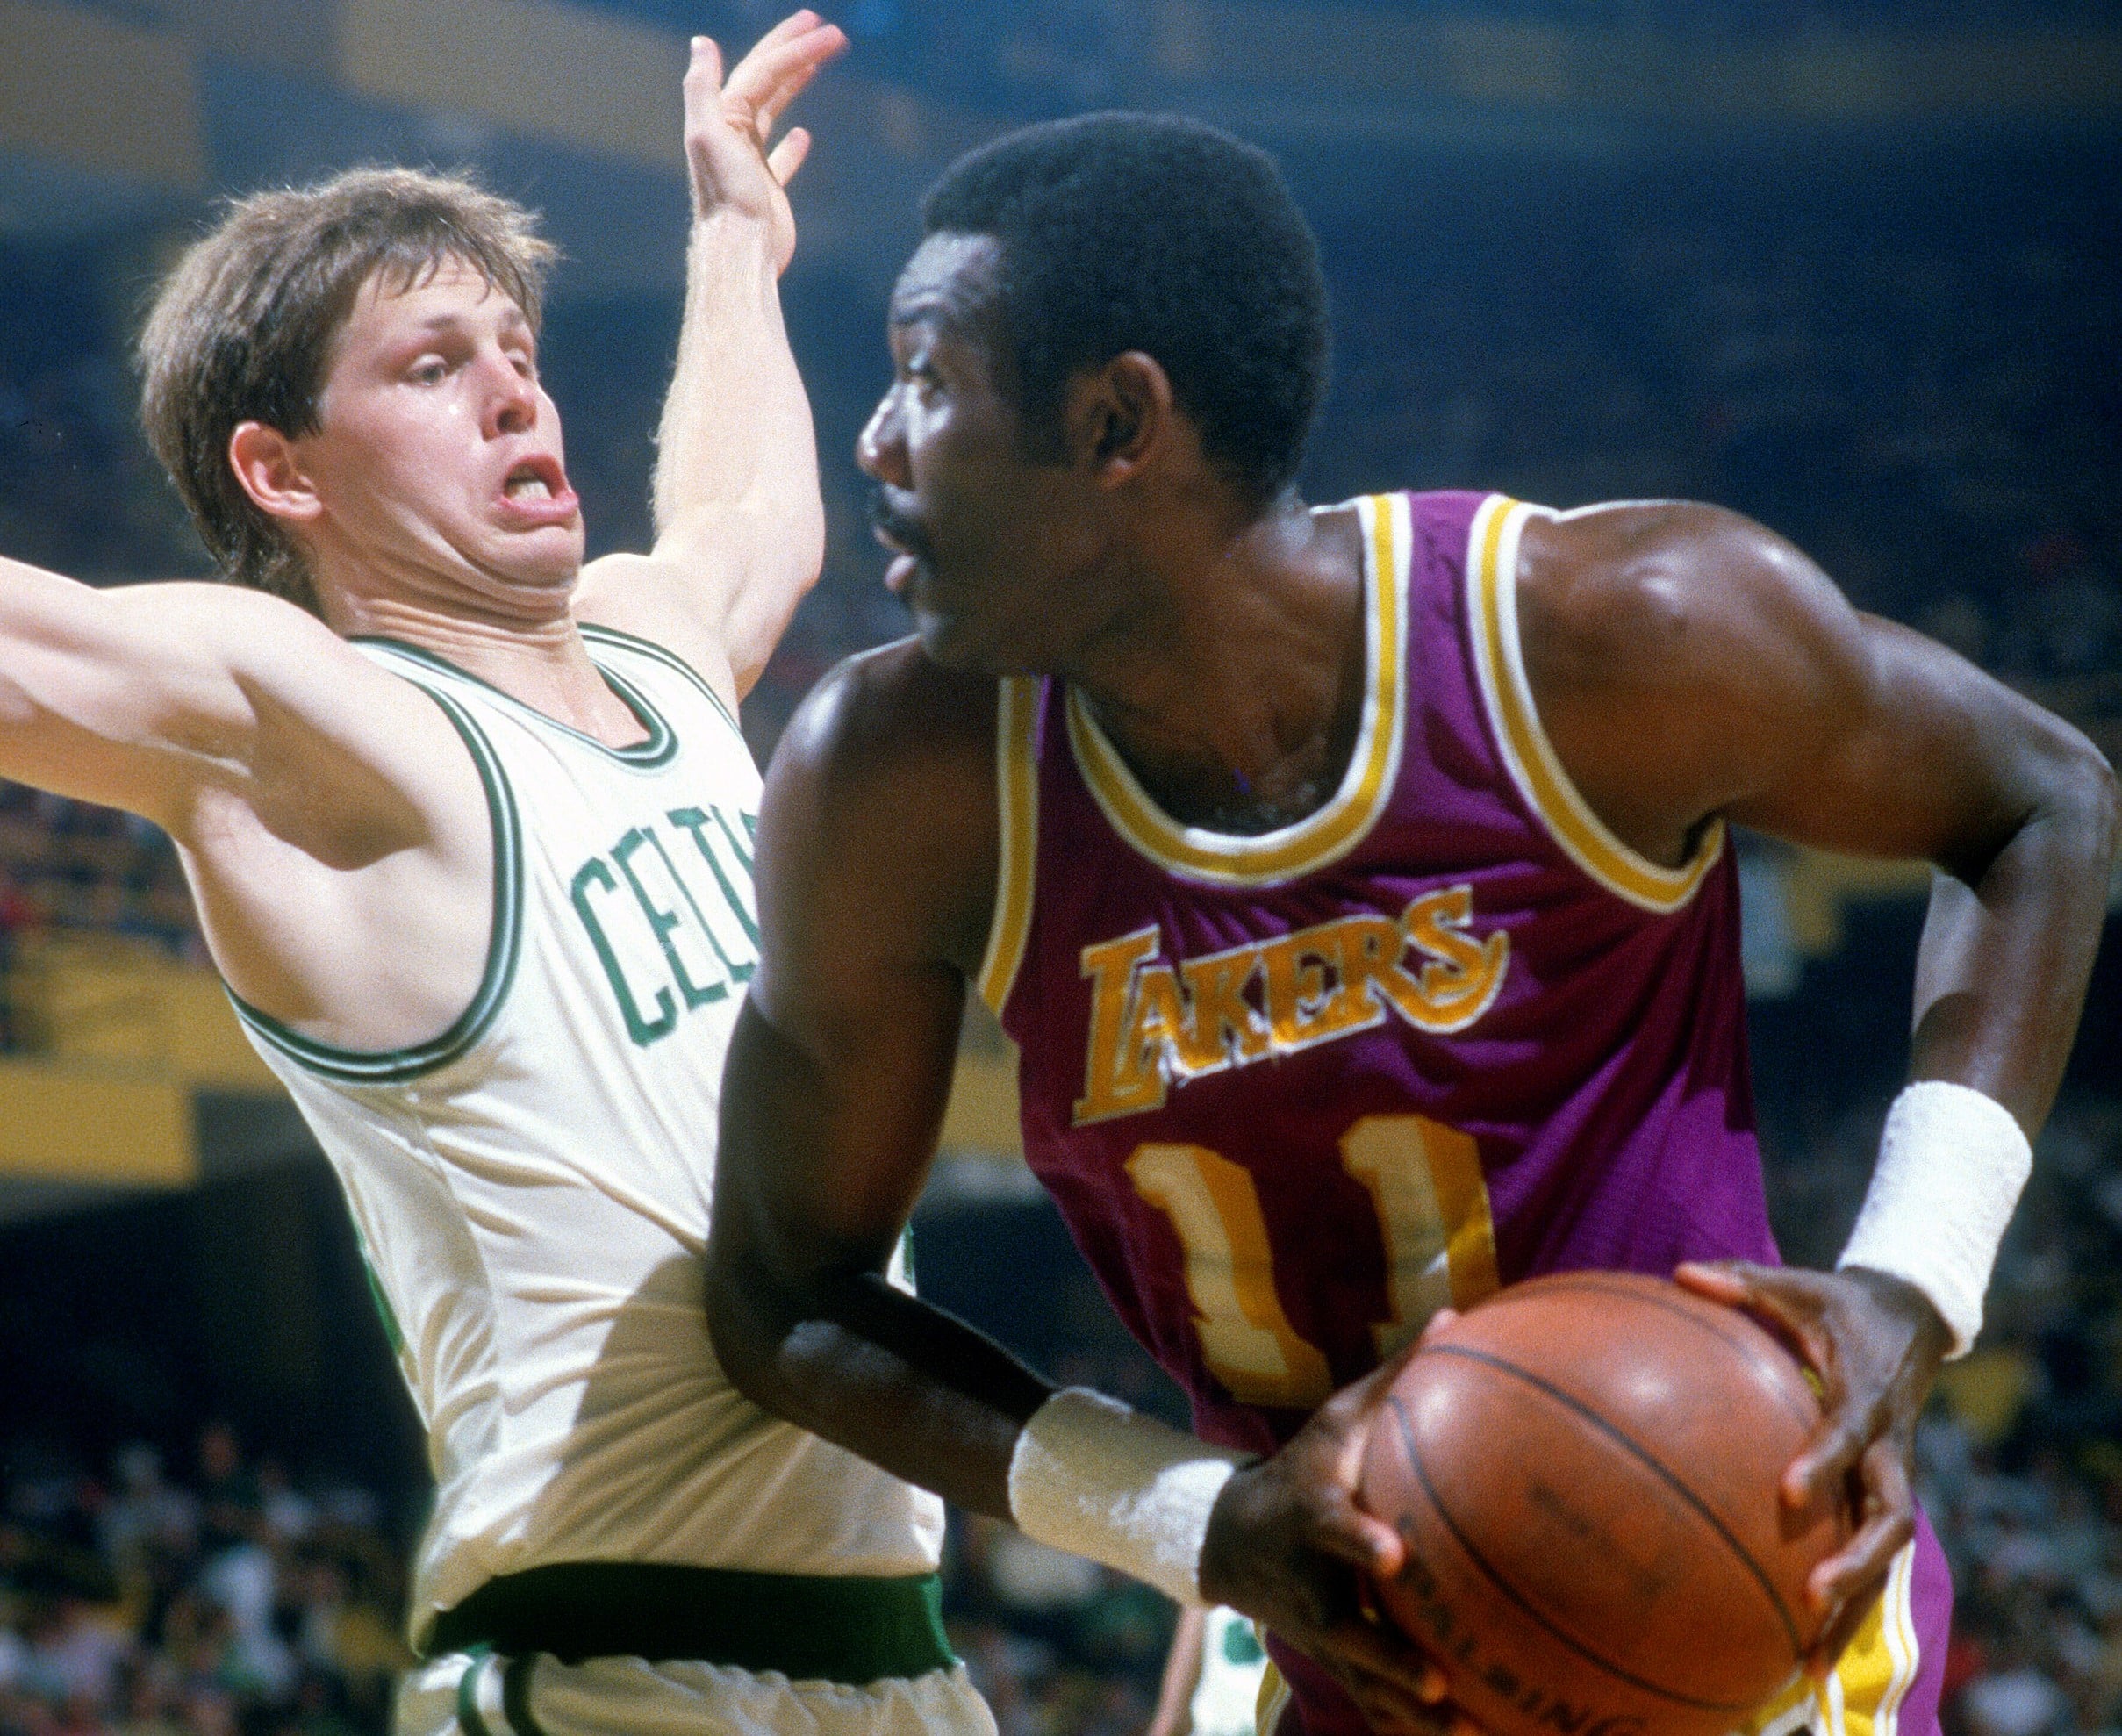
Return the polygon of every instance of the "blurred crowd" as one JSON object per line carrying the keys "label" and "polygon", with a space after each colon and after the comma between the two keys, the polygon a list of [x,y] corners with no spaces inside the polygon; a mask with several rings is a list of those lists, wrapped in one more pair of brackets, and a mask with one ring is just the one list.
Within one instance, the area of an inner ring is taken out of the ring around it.
{"label": "blurred crowd", "polygon": [[101,1472],[46,1444],[19,1444],[8,1454],[0,1519],[0,1732],[5,1736],[364,1736],[386,1730],[393,1679],[409,1660],[398,1632],[404,1552],[373,1492],[335,1483],[298,1489],[272,1460],[247,1460],[227,1426],[211,1423],[199,1433],[195,1462],[173,1474],[153,1447],[138,1442],[121,1448]]}
{"label": "blurred crowd", "polygon": [[2122,1099],[2067,1094],[2040,1143],[2040,1165],[2006,1243],[1989,1302],[1990,1330],[1975,1353],[1948,1369],[1920,1439],[1923,1494],[1952,1560],[1958,1601],[1952,1668],[1957,1736],[2079,1736],[2122,1730]]}

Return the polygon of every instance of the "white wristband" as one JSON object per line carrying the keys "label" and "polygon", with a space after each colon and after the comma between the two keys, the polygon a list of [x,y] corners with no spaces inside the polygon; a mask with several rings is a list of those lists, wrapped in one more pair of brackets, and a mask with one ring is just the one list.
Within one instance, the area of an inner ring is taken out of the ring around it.
{"label": "white wristband", "polygon": [[1055,1393],[1027,1423],[1014,1449],[1007,1482],[1013,1520],[1027,1536],[1140,1578],[1187,1608],[1202,1605],[1198,1567],[1211,1510],[1224,1484],[1248,1456],[1214,1447],[1092,1390],[1072,1387]]}
{"label": "white wristband", "polygon": [[1877,1164],[1861,1210],[1837,1268],[1860,1266],[1902,1278],[1928,1297],[1954,1335],[1949,1357],[1964,1356],[1981,1328],[1983,1299],[1998,1247],[2032,1166],[2032,1146],[2014,1117],[1991,1097],[1956,1083],[1932,1080],[1912,1083],[1899,1094],[1887,1116]]}

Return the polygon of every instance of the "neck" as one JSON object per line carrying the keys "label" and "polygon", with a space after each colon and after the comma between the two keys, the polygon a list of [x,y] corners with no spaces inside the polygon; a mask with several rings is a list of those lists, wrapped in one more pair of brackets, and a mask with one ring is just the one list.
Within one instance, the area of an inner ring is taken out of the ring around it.
{"label": "neck", "polygon": [[1311,513],[1292,495],[1265,514],[1209,537],[1181,526],[1143,558],[1136,592],[1145,601],[1095,638],[1061,671],[1081,692],[1108,737],[1152,795],[1176,820],[1234,832],[1260,832],[1291,823],[1323,806],[1338,785],[1354,741],[1366,675],[1362,539],[1353,512]]}
{"label": "neck", "polygon": [[613,747],[630,745],[642,738],[642,723],[607,685],[590,656],[571,613],[563,610],[541,620],[517,620],[441,607],[425,599],[365,595],[321,586],[327,623],[343,637],[384,637],[428,650],[532,708]]}

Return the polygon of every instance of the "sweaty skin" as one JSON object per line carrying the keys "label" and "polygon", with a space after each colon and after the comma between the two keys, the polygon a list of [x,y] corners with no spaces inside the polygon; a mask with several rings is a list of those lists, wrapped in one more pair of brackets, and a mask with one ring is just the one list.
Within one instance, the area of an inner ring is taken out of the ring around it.
{"label": "sweaty skin", "polygon": [[316,431],[297,439],[254,421],[233,431],[228,460],[254,502],[303,547],[326,620],[259,592],[204,583],[99,590],[0,558],[0,776],[144,815],[176,840],[216,965],[240,996],[304,1036],[339,1048],[375,1051],[415,1044],[446,1029],[472,999],[490,940],[492,845],[484,794],[463,742],[429,698],[346,642],[345,635],[384,634],[435,651],[534,708],[616,747],[642,728],[591,664],[576,623],[601,621],[669,647],[733,700],[749,686],[820,565],[823,534],[808,408],[782,330],[776,282],[794,240],[783,183],[799,167],[809,140],[799,128],[766,151],[774,122],[845,39],[805,11],[765,36],[725,83],[714,45],[697,39],[684,93],[694,208],[685,332],[663,426],[654,550],[583,565],[583,533],[553,404],[538,381],[535,337],[522,309],[458,261],[405,282],[371,277],[330,348]]}
{"label": "sweaty skin", "polygon": [[[1243,501],[1212,467],[1156,360],[1131,351],[1074,378],[1063,407],[1059,457],[1027,457],[989,298],[997,253],[987,237],[939,235],[922,245],[900,283],[889,334],[899,373],[860,441],[895,589],[913,606],[920,637],[852,659],[827,678],[790,726],[769,773],[757,855],[763,956],[728,1061],[709,1280],[710,1325],[729,1376],[756,1402],[969,1508],[1006,1518],[1011,1449],[1050,1386],[961,1322],[885,1284],[883,1270],[927,1175],[950,1080],[965,989],[985,949],[998,875],[994,676],[1034,669],[1075,683],[1151,796],[1175,817],[1258,832],[1315,807],[1344,766],[1361,674],[1359,554],[1348,514]],[[2075,1031],[2117,840],[2115,782],[2079,734],[1919,635],[1854,612],[1807,558],[1758,525],[1714,507],[1673,504],[1617,506],[1529,525],[1521,553],[1521,636],[1538,705],[1565,769],[1616,835],[1648,857],[1676,865],[1715,815],[1809,845],[1933,862],[1940,872],[1918,968],[1911,1072],[1987,1091],[2033,1131],[2048,1110]],[[1200,1574],[1203,1595],[1259,1618],[1331,1668],[1380,1731],[1434,1725],[1439,1684],[1409,1646],[1362,1618],[1359,1571],[1397,1572],[1399,1540],[1351,1501],[1363,1428],[1395,1364],[1335,1395],[1278,1455],[1231,1478],[1213,1515]],[[1891,1277],[1720,1266],[1684,1269],[1697,1288],[1784,1322],[1822,1376],[1828,1418],[1785,1479],[1788,1499],[1855,1471],[1862,1487],[1862,1529],[1810,1586],[1828,1625],[1811,1666],[1830,1666],[1912,1531],[1907,1461],[1913,1424],[1947,1340],[1925,1298]]]}

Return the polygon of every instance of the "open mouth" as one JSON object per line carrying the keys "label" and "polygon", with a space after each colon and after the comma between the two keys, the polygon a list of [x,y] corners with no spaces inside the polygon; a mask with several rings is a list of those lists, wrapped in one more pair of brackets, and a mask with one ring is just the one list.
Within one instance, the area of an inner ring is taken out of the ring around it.
{"label": "open mouth", "polygon": [[559,461],[545,455],[525,459],[513,467],[503,480],[502,493],[511,503],[524,506],[537,506],[573,500]]}

